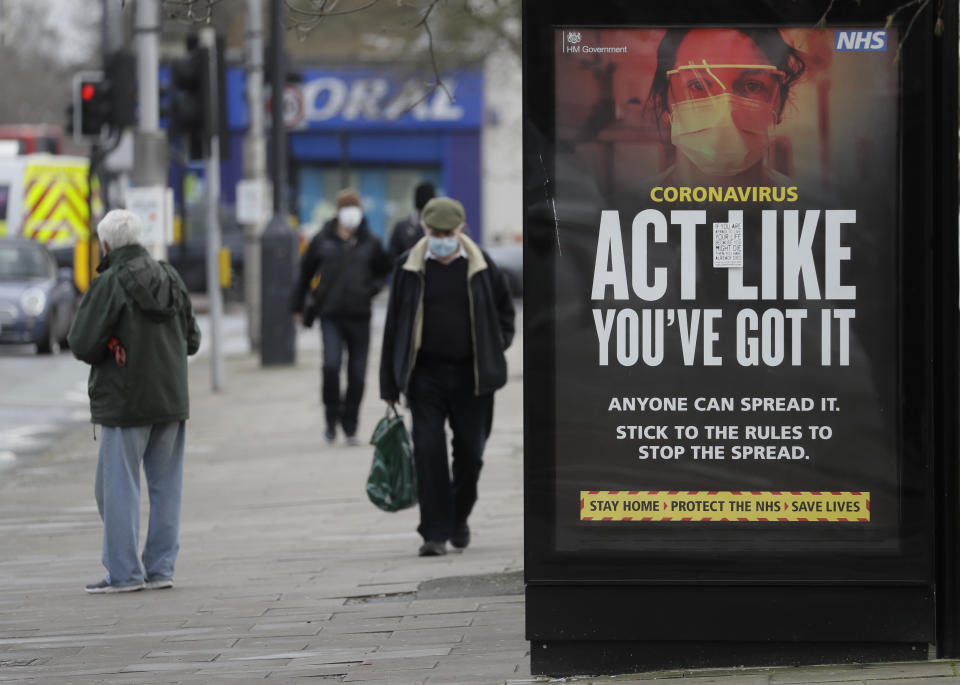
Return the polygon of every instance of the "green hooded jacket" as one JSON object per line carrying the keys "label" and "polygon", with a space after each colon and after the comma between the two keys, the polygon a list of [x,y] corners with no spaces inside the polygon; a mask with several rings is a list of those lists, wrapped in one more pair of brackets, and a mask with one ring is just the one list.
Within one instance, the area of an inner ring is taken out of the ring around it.
{"label": "green hooded jacket", "polygon": [[[91,366],[88,384],[92,422],[101,425],[124,427],[181,421],[189,417],[187,358],[199,349],[200,333],[186,288],[181,278],[169,264],[154,260],[142,245],[129,245],[109,251],[98,268],[100,276],[93,280],[82,301],[68,336],[68,342],[74,355]],[[126,364],[121,366],[108,349],[108,341],[115,336],[126,351]]]}

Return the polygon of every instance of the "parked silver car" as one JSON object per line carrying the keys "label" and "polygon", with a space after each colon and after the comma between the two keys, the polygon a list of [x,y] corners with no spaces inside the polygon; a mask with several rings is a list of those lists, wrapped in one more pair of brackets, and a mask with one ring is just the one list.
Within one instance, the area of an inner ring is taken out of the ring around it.
{"label": "parked silver car", "polygon": [[29,240],[13,239],[0,239],[0,343],[13,344],[35,344],[39,354],[49,354],[66,346],[66,338],[77,307],[78,295],[73,283],[73,271],[68,268],[59,269],[53,256],[44,245]]}

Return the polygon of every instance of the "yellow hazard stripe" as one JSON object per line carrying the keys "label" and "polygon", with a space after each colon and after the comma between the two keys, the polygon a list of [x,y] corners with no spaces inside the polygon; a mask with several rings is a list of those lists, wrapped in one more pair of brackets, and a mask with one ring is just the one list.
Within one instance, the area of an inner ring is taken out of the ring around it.
{"label": "yellow hazard stripe", "polygon": [[[31,167],[24,197],[24,213],[23,232],[25,236],[37,241],[49,244],[69,244],[88,234],[89,216],[87,195],[88,189],[86,173],[79,170],[55,167]],[[95,202],[100,186],[94,177]]]}
{"label": "yellow hazard stripe", "polygon": [[810,491],[806,492],[764,491],[580,491],[580,521],[689,522],[848,522],[866,523],[870,521],[870,493],[861,491],[845,492]]}
{"label": "yellow hazard stripe", "polygon": [[54,179],[49,190],[42,195],[37,197],[33,203],[29,202],[25,205],[31,212],[39,216],[45,216],[50,212],[60,203],[68,203],[77,215],[86,217],[87,213],[87,203],[86,190],[79,188],[75,185],[59,179]]}

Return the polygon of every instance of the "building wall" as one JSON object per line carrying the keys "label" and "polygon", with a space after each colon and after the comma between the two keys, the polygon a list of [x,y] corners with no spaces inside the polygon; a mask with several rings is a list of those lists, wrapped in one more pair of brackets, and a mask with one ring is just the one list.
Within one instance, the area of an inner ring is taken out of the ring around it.
{"label": "building wall", "polygon": [[502,51],[489,55],[484,67],[484,75],[486,99],[485,104],[486,112],[483,130],[483,160],[482,167],[484,232],[486,243],[508,243],[521,241],[522,233],[522,83],[520,58],[512,52]]}

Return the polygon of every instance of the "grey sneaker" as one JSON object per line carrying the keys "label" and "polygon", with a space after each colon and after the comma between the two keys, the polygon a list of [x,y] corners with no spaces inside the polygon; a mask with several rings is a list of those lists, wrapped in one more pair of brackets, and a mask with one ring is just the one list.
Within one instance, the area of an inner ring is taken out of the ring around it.
{"label": "grey sneaker", "polygon": [[87,593],[94,594],[105,594],[140,591],[146,586],[143,582],[127,585],[115,585],[110,583],[105,579],[98,582],[86,585],[84,589]]}
{"label": "grey sneaker", "polygon": [[144,588],[148,590],[172,588],[174,585],[173,578],[160,577],[156,577],[148,580],[144,583]]}

